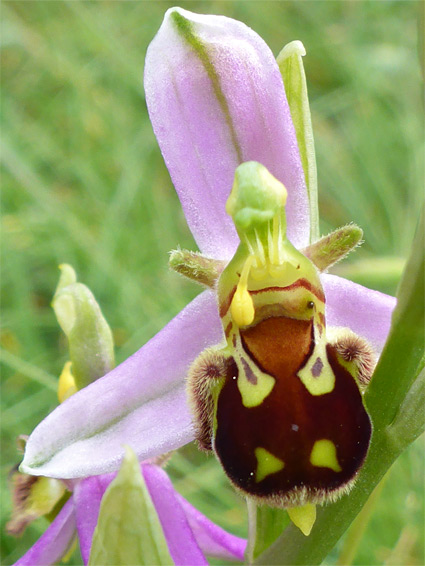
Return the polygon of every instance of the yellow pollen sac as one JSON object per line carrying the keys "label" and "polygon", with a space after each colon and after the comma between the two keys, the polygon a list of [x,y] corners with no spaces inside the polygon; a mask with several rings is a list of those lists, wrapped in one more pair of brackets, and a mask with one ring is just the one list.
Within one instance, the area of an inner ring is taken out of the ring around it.
{"label": "yellow pollen sac", "polygon": [[238,286],[232,300],[231,307],[231,311],[232,317],[236,325],[240,327],[245,326],[251,324],[254,319],[255,313],[253,302],[251,296],[246,288],[242,288]]}
{"label": "yellow pollen sac", "polygon": [[74,378],[71,372],[71,367],[72,363],[70,361],[66,362],[59,378],[58,389],[57,393],[59,402],[61,403],[76,392],[77,389]]}
{"label": "yellow pollen sac", "polygon": [[255,448],[255,455],[257,459],[257,467],[255,479],[257,483],[261,481],[268,476],[281,470],[284,468],[284,462],[272,454],[262,447]]}
{"label": "yellow pollen sac", "polygon": [[300,507],[287,508],[287,512],[291,520],[302,532],[305,536],[309,536],[316,519],[316,506],[312,504],[307,504]]}
{"label": "yellow pollen sac", "polygon": [[255,311],[253,301],[247,287],[249,273],[254,260],[254,256],[250,255],[245,262],[242,271],[239,282],[232,300],[230,308],[232,317],[236,325],[240,327],[251,324],[254,319]]}
{"label": "yellow pollen sac", "polygon": [[336,472],[343,471],[337,459],[336,447],[334,443],[330,440],[326,439],[322,439],[315,442],[310,457],[310,461],[313,466],[320,467],[324,467],[329,468]]}

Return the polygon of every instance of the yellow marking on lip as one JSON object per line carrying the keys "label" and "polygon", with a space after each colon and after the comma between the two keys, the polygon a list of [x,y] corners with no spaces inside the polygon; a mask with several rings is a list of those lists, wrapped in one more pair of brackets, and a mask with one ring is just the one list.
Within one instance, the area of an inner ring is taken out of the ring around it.
{"label": "yellow marking on lip", "polygon": [[267,476],[277,472],[284,468],[284,462],[272,454],[262,447],[255,448],[255,454],[257,461],[257,467],[255,479],[257,483],[261,481],[267,477]]}
{"label": "yellow marking on lip", "polygon": [[318,467],[324,467],[329,468],[336,472],[343,471],[338,461],[337,457],[337,453],[335,444],[330,440],[326,439],[322,439],[315,442],[310,457],[310,462],[313,466]]}
{"label": "yellow marking on lip", "polygon": [[[335,386],[335,375],[327,359],[325,334],[323,333],[319,340],[316,344],[312,353],[307,363],[302,369],[298,371],[297,375],[300,379],[311,395],[316,396],[323,395],[332,392]],[[315,376],[315,365],[317,362],[320,358],[321,367],[320,374]],[[321,335],[315,328],[315,337]]]}
{"label": "yellow marking on lip", "polygon": [[275,386],[276,380],[273,376],[263,372],[254,364],[245,353],[239,339],[237,344],[235,340],[234,345],[236,351],[240,352],[239,356],[234,356],[238,369],[237,387],[241,395],[243,407],[250,408],[261,405],[271,392]]}
{"label": "yellow marking on lip", "polygon": [[240,369],[237,383],[242,399],[243,405],[248,408],[259,406],[271,392],[274,386],[276,381],[272,376],[259,372],[256,375],[257,379],[257,383],[251,383],[248,379],[244,371]]}

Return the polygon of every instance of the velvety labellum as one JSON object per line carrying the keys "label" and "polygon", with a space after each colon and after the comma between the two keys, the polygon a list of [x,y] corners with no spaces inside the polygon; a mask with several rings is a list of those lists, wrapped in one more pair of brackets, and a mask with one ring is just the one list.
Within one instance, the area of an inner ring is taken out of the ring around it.
{"label": "velvety labellum", "polygon": [[[214,449],[232,483],[242,491],[275,504],[286,504],[322,501],[333,492],[338,493],[353,480],[367,453],[371,432],[371,423],[364,407],[359,387],[350,372],[343,366],[333,344],[323,344],[321,356],[317,356],[317,346],[320,342],[321,324],[314,324],[314,312],[309,319],[301,320],[285,316],[270,316],[246,328],[237,330],[233,342],[236,348],[217,400]],[[240,374],[249,365],[248,379],[256,386],[255,375],[266,375],[273,379],[274,385],[259,403],[250,405],[245,402],[239,384]],[[318,380],[326,365],[332,378],[331,390],[314,395],[300,378],[302,370],[309,366],[312,381]]]}

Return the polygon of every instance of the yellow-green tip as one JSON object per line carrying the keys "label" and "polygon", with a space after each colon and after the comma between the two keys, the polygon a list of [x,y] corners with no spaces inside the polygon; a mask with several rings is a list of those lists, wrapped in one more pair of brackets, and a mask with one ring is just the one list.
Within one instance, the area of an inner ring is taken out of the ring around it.
{"label": "yellow-green tip", "polygon": [[57,294],[61,289],[74,283],[76,283],[77,279],[76,273],[72,266],[68,264],[61,264],[58,266],[61,272],[60,279],[58,285],[56,289]]}
{"label": "yellow-green tip", "polygon": [[316,519],[316,506],[312,504],[306,504],[306,505],[299,507],[288,508],[287,511],[289,516],[291,520],[301,531],[306,537],[310,534]]}
{"label": "yellow-green tip", "polygon": [[278,64],[289,57],[294,56],[300,56],[302,57],[306,55],[306,51],[303,43],[299,40],[295,40],[285,45],[279,54],[277,58]]}

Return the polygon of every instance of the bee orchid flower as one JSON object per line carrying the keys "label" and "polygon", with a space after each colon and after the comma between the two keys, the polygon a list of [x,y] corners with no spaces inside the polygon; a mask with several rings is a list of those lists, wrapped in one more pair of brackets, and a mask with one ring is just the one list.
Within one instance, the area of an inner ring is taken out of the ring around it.
{"label": "bee orchid flower", "polygon": [[[148,49],[145,68],[146,99],[153,128],[178,195],[189,227],[204,258],[214,258],[217,266],[225,265],[235,252],[240,240],[225,206],[231,190],[236,168],[246,161],[258,161],[287,188],[286,214],[288,238],[296,248],[303,249],[310,244],[310,212],[309,199],[295,131],[279,67],[269,48],[258,35],[242,23],[220,16],[198,15],[176,8],[167,12],[161,28]],[[123,443],[131,445],[141,462],[182,446],[194,439],[194,429],[185,391],[185,378],[191,364],[204,349],[222,342],[223,332],[217,305],[216,290],[212,288],[201,293],[162,330],[130,358],[104,376],[72,396],[45,419],[30,436],[21,470],[27,473],[59,478],[79,478],[107,473],[117,469],[123,456]],[[381,351],[389,331],[395,299],[330,274],[320,274],[326,298],[326,317],[328,326],[342,326],[350,329],[367,340],[377,353]]]}

